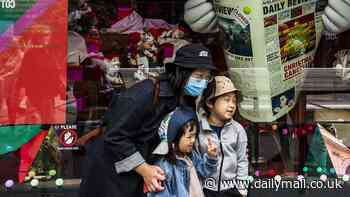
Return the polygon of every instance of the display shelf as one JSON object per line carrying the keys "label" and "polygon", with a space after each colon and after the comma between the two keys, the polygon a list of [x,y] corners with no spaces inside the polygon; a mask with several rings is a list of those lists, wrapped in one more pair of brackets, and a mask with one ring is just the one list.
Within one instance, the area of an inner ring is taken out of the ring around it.
{"label": "display shelf", "polygon": [[350,76],[350,69],[345,69],[323,68],[310,68],[305,70],[305,77],[303,82],[298,88],[302,91],[304,91],[310,93],[323,93],[332,92],[330,93],[337,92],[349,92],[350,94],[350,79],[344,79],[346,78],[341,76],[344,75],[342,74]]}
{"label": "display shelf", "polygon": [[78,193],[81,180],[79,179],[65,179],[63,185],[61,186],[56,186],[55,181],[51,181],[39,182],[39,185],[36,187],[32,187],[29,183],[21,184],[17,184],[13,186],[13,187],[9,189],[5,189],[4,187],[0,187],[0,196],[13,197],[68,197],[78,197]]}

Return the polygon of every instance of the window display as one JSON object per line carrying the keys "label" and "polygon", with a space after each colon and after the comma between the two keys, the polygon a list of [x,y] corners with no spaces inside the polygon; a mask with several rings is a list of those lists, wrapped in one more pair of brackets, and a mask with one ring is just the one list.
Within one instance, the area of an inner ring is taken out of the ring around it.
{"label": "window display", "polygon": [[[50,1],[34,0],[26,2],[18,0],[14,9],[0,9],[0,64],[0,116],[0,196],[60,196],[75,197],[102,196],[107,191],[118,194],[118,186],[104,184],[108,181],[99,179],[105,175],[112,180],[123,180],[123,194],[130,192],[132,196],[162,195],[162,187],[169,193],[176,194],[174,185],[181,185],[181,193],[189,196],[194,193],[204,196],[197,184],[204,184],[204,195],[241,196],[309,196],[350,195],[350,127],[349,32],[346,1],[304,0],[214,0],[161,1],[145,0],[88,0]],[[166,115],[180,106],[196,109],[195,119],[188,125],[198,128],[198,136],[186,130],[187,120],[181,123],[181,114],[168,120]],[[213,150],[212,145],[217,145],[218,165],[212,178],[210,164],[184,154],[183,146],[206,159]],[[179,120],[185,131],[168,141],[167,133],[157,132],[165,128],[170,134]],[[192,168],[179,175],[178,166]],[[207,117],[200,106],[206,106],[212,115]],[[168,156],[156,154],[165,150],[176,153]],[[156,161],[171,167],[164,169],[155,165]],[[195,169],[198,163],[206,168]],[[217,78],[223,80],[214,87]],[[209,171],[204,173],[200,171],[209,167]],[[231,91],[219,93],[225,88]],[[222,117],[230,117],[231,123]],[[158,144],[162,145],[152,154]]]}

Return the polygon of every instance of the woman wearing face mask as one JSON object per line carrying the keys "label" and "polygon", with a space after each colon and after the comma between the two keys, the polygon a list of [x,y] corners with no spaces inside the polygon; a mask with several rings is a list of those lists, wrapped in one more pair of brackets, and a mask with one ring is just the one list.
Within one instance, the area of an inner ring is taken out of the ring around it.
{"label": "woman wearing face mask", "polygon": [[142,197],[147,195],[142,191],[144,182],[149,191],[161,191],[164,189],[161,183],[165,178],[164,172],[159,166],[151,165],[154,160],[151,158],[152,152],[159,143],[159,138],[157,134],[158,128],[165,115],[172,111],[179,105],[186,105],[195,108],[195,100],[202,92],[206,87],[211,77],[211,70],[216,69],[213,65],[211,54],[207,48],[200,44],[191,44],[178,49],[174,62],[166,64],[166,73],[162,75],[156,80],[146,80],[136,84],[124,92],[113,102],[106,122],[107,126],[104,136],[94,142],[93,153],[88,155],[86,163],[87,168],[82,179],[80,193],[80,197],[94,197],[98,196],[105,197],[118,197],[122,196],[129,197]]}

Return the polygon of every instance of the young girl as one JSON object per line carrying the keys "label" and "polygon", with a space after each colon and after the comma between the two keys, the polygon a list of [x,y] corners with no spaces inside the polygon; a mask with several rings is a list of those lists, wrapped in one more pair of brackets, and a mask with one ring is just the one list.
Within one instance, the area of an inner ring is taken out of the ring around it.
{"label": "young girl", "polygon": [[237,196],[246,195],[245,182],[240,180],[245,180],[248,175],[248,163],[246,147],[247,147],[247,138],[246,133],[242,126],[237,122],[232,119],[236,111],[237,95],[237,90],[231,80],[224,76],[216,76],[213,81],[208,84],[208,88],[203,92],[199,115],[200,129],[198,144],[196,147],[200,153],[208,149],[208,139],[211,138],[213,143],[219,147],[218,154],[218,163],[217,170],[214,175],[203,181],[204,193],[206,197],[224,197],[228,196],[232,197]]}
{"label": "young girl", "polygon": [[159,134],[162,140],[153,153],[157,155],[166,155],[155,164],[158,165],[164,170],[166,179],[162,184],[165,190],[158,192],[153,192],[149,193],[149,197],[204,197],[202,187],[198,175],[201,177],[208,177],[216,171],[217,167],[217,149],[211,142],[209,137],[206,151],[202,156],[192,150],[197,134],[197,124],[195,111],[188,107],[179,107],[172,112],[163,120],[159,129]]}

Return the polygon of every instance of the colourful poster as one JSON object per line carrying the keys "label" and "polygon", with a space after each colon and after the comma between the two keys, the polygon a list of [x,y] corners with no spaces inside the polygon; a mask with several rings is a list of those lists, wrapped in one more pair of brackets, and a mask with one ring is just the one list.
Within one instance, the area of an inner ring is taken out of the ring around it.
{"label": "colourful poster", "polygon": [[1,0],[0,3],[0,104],[0,124],[56,124],[65,123],[66,77],[67,30],[67,0]]}

